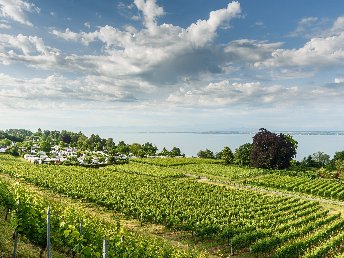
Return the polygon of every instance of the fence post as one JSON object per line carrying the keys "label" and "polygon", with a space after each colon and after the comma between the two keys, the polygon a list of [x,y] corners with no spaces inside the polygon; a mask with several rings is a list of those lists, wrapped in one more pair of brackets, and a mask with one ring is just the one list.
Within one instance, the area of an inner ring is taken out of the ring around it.
{"label": "fence post", "polygon": [[231,249],[230,253],[231,251],[231,256],[235,255],[234,254],[233,246],[232,241],[231,239],[230,243]]}
{"label": "fence post", "polygon": [[48,258],[51,258],[51,250],[50,235],[50,207],[48,207],[47,212],[47,254]]}
{"label": "fence post", "polygon": [[[17,229],[15,229],[14,234],[14,243],[13,254],[13,258],[16,258],[17,256],[17,250],[18,238],[18,234]],[[19,216],[20,202],[20,200],[18,200],[17,205],[17,216]]]}
{"label": "fence post", "polygon": [[104,239],[103,242],[103,258],[108,258],[108,240]]}

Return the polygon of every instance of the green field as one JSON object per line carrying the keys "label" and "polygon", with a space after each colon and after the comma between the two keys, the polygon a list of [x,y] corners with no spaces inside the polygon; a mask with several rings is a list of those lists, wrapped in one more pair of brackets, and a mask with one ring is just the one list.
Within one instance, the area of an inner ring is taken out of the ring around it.
{"label": "green field", "polygon": [[[28,215],[22,214],[20,220],[28,230],[23,232],[34,244],[43,236],[32,232],[41,232],[40,227],[44,227],[42,220],[45,207],[51,206],[58,219],[53,223],[64,227],[53,234],[54,247],[67,254],[79,246],[78,252],[92,252],[91,258],[99,256],[103,237],[110,238],[110,257],[195,257],[200,256],[227,257],[232,255],[246,257],[330,257],[343,255],[343,239],[344,220],[341,213],[343,183],[327,179],[312,179],[308,177],[284,175],[280,172],[231,166],[212,161],[192,158],[146,159],[134,159],[128,164],[110,166],[96,169],[68,166],[33,165],[22,160],[6,156],[0,156],[1,206],[13,207],[19,197],[25,202]],[[91,215],[80,205],[62,205],[60,199],[68,203],[76,201],[91,204],[113,214],[103,222],[102,216]],[[321,197],[332,198],[338,201],[338,209],[326,210],[320,201],[313,201],[302,197],[305,193]],[[89,222],[88,235],[80,235],[77,231],[80,220]],[[292,191],[294,196],[281,193],[275,194],[270,188]],[[56,197],[46,198],[44,189],[48,189]],[[145,234],[144,232],[153,232],[152,228],[160,228],[160,233]],[[138,226],[133,229],[129,221],[137,222]],[[127,239],[124,244],[121,237],[125,234]],[[268,190],[260,191],[260,187]],[[248,186],[260,186],[253,188]]]}

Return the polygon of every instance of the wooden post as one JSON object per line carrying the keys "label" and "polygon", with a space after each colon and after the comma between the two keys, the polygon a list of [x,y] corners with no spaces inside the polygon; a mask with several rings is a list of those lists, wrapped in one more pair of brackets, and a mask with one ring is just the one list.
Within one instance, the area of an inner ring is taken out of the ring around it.
{"label": "wooden post", "polygon": [[48,207],[47,212],[47,254],[48,258],[51,258],[51,250],[50,235],[50,207]]}
{"label": "wooden post", "polygon": [[18,232],[15,231],[14,234],[14,245],[13,254],[13,258],[14,258],[18,257],[16,256],[17,252],[18,236]]}
{"label": "wooden post", "polygon": [[[17,256],[17,251],[18,237],[18,233],[16,228],[13,235],[14,243],[13,254],[13,258],[16,258]],[[18,200],[17,205],[17,216],[19,216],[20,206],[20,200]]]}
{"label": "wooden post", "polygon": [[108,240],[104,239],[103,242],[103,258],[108,258]]}
{"label": "wooden post", "polygon": [[235,255],[234,254],[233,247],[232,240],[230,241],[231,251],[231,256]]}

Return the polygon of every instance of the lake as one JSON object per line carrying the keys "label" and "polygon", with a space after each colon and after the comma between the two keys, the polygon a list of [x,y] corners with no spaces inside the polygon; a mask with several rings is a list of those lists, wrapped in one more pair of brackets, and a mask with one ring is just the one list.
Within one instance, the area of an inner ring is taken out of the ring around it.
{"label": "lake", "polygon": [[[197,151],[202,150],[209,149],[215,153],[221,151],[225,145],[231,148],[233,152],[239,146],[246,143],[252,143],[252,138],[255,133],[214,133],[172,132],[137,132],[135,133],[107,133],[106,137],[112,137],[116,143],[117,142],[122,140],[130,144],[136,142],[142,144],[146,142],[150,142],[156,145],[160,152],[164,146],[169,150],[175,147],[179,147],[186,156],[197,156]],[[319,151],[329,154],[332,158],[335,152],[344,150],[344,133],[330,132],[331,133],[325,132],[318,133],[310,132],[311,133],[304,132],[300,133],[290,133],[294,139],[298,141],[298,146],[296,159],[301,160],[305,157]]]}

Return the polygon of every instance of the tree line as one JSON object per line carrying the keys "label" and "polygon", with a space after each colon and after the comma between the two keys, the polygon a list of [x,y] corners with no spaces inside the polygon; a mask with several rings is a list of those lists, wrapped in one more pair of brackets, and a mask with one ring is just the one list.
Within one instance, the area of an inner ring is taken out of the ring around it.
{"label": "tree line", "polygon": [[332,160],[329,155],[320,151],[306,157],[301,161],[296,161],[292,159],[296,157],[298,142],[290,135],[281,133],[277,134],[269,131],[262,127],[253,137],[253,142],[244,144],[238,147],[234,152],[228,147],[224,147],[223,150],[214,154],[210,149],[200,150],[196,155],[201,158],[218,159],[222,159],[227,164],[233,164],[241,166],[248,166],[267,169],[289,169],[305,171],[312,169],[318,169],[323,168],[323,172],[330,171],[335,171],[344,173],[344,151],[336,152]]}

